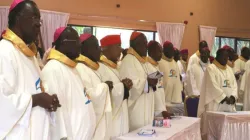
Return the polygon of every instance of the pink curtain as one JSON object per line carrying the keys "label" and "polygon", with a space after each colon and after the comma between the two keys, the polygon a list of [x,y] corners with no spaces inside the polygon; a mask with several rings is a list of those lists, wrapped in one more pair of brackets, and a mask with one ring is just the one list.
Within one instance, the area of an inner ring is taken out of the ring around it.
{"label": "pink curtain", "polygon": [[6,29],[8,25],[8,19],[9,7],[5,6],[0,6],[0,33],[1,35],[2,31]]}
{"label": "pink curtain", "polygon": [[204,26],[200,25],[199,27],[200,33],[200,41],[204,40],[207,41],[210,51],[213,49],[214,41],[216,34],[217,27],[216,29],[216,27]]}
{"label": "pink curtain", "polygon": [[41,14],[41,17],[43,21],[43,25],[41,27],[41,33],[44,46],[45,50],[46,50],[52,46],[53,39],[54,33],[56,29],[63,26],[67,26],[67,25],[69,18],[69,14],[67,13],[56,12],[52,11],[40,10]]}
{"label": "pink curtain", "polygon": [[166,41],[171,41],[176,48],[179,49],[181,48],[181,45],[184,33],[185,28],[185,24],[179,23],[170,23],[162,22],[158,22],[156,23],[157,31],[159,34],[160,43],[162,44]]}

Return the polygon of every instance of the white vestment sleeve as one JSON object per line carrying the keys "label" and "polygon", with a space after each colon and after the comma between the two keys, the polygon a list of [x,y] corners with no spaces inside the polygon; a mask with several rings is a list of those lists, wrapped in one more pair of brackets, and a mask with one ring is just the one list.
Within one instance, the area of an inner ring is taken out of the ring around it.
{"label": "white vestment sleeve", "polygon": [[[102,110],[103,105],[105,105],[105,112],[111,112],[112,110],[111,106],[110,95],[107,93],[109,93],[109,89],[107,85],[105,83],[101,83],[92,88],[87,88],[86,93],[90,95],[91,99],[92,100],[93,100],[94,107],[96,108],[97,106]],[[102,103],[103,101],[107,101],[103,104]],[[100,112],[96,110],[94,110],[97,112]],[[100,103],[99,105],[96,103]],[[102,112],[101,110],[100,114]]]}
{"label": "white vestment sleeve", "polygon": [[216,80],[216,76],[215,73],[211,67],[208,67],[206,71],[207,75],[206,82],[205,80],[206,86],[206,104],[210,103],[213,99],[214,100],[218,103],[220,103],[226,96],[226,95],[223,90],[222,90],[220,86],[222,85]]}
{"label": "white vestment sleeve", "polygon": [[[188,69],[188,76],[189,74],[188,82],[188,86],[189,90],[188,90],[191,95],[200,95],[200,92],[197,86],[196,81],[197,83],[196,78],[200,78],[198,77],[195,78],[194,74],[195,72],[196,71],[192,68],[191,67],[189,71]],[[198,81],[199,83],[199,80]]]}
{"label": "white vestment sleeve", "polygon": [[198,55],[194,54],[189,58],[187,69],[187,70],[191,68],[191,67],[197,60],[197,56]]}
{"label": "white vestment sleeve", "polygon": [[180,77],[180,73],[179,69],[175,70],[178,71],[176,73],[177,77],[177,81],[175,85],[174,83],[174,93],[172,97],[172,102],[174,103],[178,103],[182,102],[182,95],[183,87]]}
{"label": "white vestment sleeve", "polygon": [[11,130],[16,124],[21,125],[25,127],[28,127],[32,106],[32,96],[31,98],[32,93],[20,93],[17,91],[15,89],[17,77],[16,69],[15,61],[10,58],[14,58],[13,54],[1,54],[0,57],[0,112],[2,112],[0,116],[0,139],[3,139]]}
{"label": "white vestment sleeve", "polygon": [[239,94],[242,95],[244,94],[245,85],[246,81],[246,74],[247,76],[246,72],[245,72],[242,77],[240,87],[239,86],[240,90],[239,88]]}
{"label": "white vestment sleeve", "polygon": [[[131,103],[131,104],[129,103],[130,106],[132,104],[144,93],[144,89],[146,86],[147,81],[146,78],[141,77],[137,74],[144,72],[145,71],[138,71],[136,66],[132,66],[130,65],[135,65],[135,62],[133,62],[133,59],[123,59],[123,61],[121,65],[119,73],[120,73],[120,79],[124,79],[127,78],[131,79],[133,83],[133,87],[130,89],[130,93],[129,100]],[[131,94],[132,93],[134,94]]]}
{"label": "white vestment sleeve", "polygon": [[[58,71],[53,69],[54,68],[46,66],[42,71],[41,76],[43,84],[45,91],[46,92],[52,95],[53,94],[57,94],[57,96],[62,107],[57,109],[56,113],[54,114],[56,118],[55,122],[55,126],[52,126],[52,139],[55,139],[68,138],[72,137],[72,130],[69,124],[71,121],[69,115],[71,114],[67,114],[68,111],[63,111],[67,109],[65,106],[65,108],[62,106],[68,102],[64,100],[68,98],[66,97],[64,87],[63,87],[59,85],[64,85],[62,79],[60,79],[60,76],[57,76]],[[59,130],[55,130],[59,128],[61,129]]]}
{"label": "white vestment sleeve", "polygon": [[113,106],[120,108],[123,102],[124,94],[124,87],[123,83],[119,82],[121,83],[118,83],[114,85],[113,86],[112,93],[111,91],[112,96],[111,94],[112,100],[112,107],[115,107]]}
{"label": "white vestment sleeve", "polygon": [[238,98],[238,87],[237,82],[232,69],[230,69],[231,73],[232,74],[230,78],[234,79],[233,80],[233,82],[231,88],[232,88],[231,95],[235,97],[236,101]]}
{"label": "white vestment sleeve", "polygon": [[157,116],[161,115],[162,112],[167,110],[166,109],[166,108],[164,100],[161,98],[164,98],[165,100],[164,93],[165,95],[163,88],[161,89],[162,88],[157,88],[157,91],[155,91],[154,96],[154,101],[155,99],[154,104],[155,116]]}
{"label": "white vestment sleeve", "polygon": [[177,64],[181,73],[182,73],[183,67],[180,61],[181,60],[177,61]]}
{"label": "white vestment sleeve", "polygon": [[93,104],[96,117],[96,128],[93,139],[94,140],[104,139],[104,137],[109,137],[110,133],[108,131],[113,129],[108,127],[110,122],[112,118],[112,116],[111,111],[112,113],[111,99],[108,85],[101,80],[101,77],[98,71],[95,71],[87,67],[83,64],[79,63],[77,66],[77,70],[80,75],[86,92],[90,97],[90,100],[91,98]]}
{"label": "white vestment sleeve", "polygon": [[186,74],[185,73],[184,68],[180,60],[177,62],[177,64],[179,68],[180,74],[182,77],[182,82],[184,82],[186,78]]}
{"label": "white vestment sleeve", "polygon": [[233,70],[234,72],[234,73],[242,71],[240,69],[240,59],[239,59],[235,61]]}
{"label": "white vestment sleeve", "polygon": [[[246,84],[242,85],[244,84],[241,84],[241,90],[244,91],[243,106],[243,111],[250,111],[250,94],[249,96],[250,92],[250,87]],[[249,69],[245,71],[244,76],[243,74],[244,79],[242,79],[242,82],[247,83],[249,83],[250,77],[250,69]]]}
{"label": "white vestment sleeve", "polygon": [[240,90],[239,88],[239,94],[242,94],[240,95],[244,94],[247,81],[248,81],[247,76],[248,78],[248,74],[246,73],[249,73],[250,65],[250,59],[245,65],[245,69],[244,67],[245,72],[242,77],[240,87],[239,86]]}
{"label": "white vestment sleeve", "polygon": [[[149,92],[151,92],[148,94],[153,94],[154,96],[154,115],[157,116],[161,117],[162,116],[162,112],[165,111],[166,111],[165,100],[165,95],[164,88],[162,86],[163,77],[159,79],[158,80],[158,84],[156,86],[156,92],[155,90],[154,92],[152,87],[149,88]],[[146,68],[147,66],[148,74],[154,73],[158,71],[159,71],[159,70],[158,66],[155,66],[150,63],[147,62],[145,65]]]}
{"label": "white vestment sleeve", "polygon": [[[111,109],[111,104],[109,92],[109,88],[107,84],[106,83],[102,83],[102,81],[99,83],[93,86],[91,82],[91,78],[84,70],[81,66],[77,66],[77,70],[82,80],[84,88],[85,88],[87,94],[90,95],[91,99],[92,101],[93,99],[94,109],[95,107],[95,112],[102,113],[103,113],[102,109],[104,105],[107,105],[103,108],[105,108],[105,112],[111,112],[112,108]],[[97,110],[98,107],[101,110]],[[100,104],[97,104],[98,103]],[[105,104],[102,104],[103,103]]]}

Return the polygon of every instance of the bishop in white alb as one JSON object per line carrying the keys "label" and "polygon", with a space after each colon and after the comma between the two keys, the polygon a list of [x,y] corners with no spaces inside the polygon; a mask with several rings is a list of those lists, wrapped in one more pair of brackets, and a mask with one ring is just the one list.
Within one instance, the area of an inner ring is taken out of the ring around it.
{"label": "bishop in white alb", "polygon": [[0,42],[0,112],[2,112],[0,116],[0,139],[27,140],[49,140],[50,138],[49,134],[50,118],[50,114],[44,109],[40,107],[36,107],[32,108],[32,95],[35,94],[41,93],[40,78],[40,69],[37,60],[35,56],[27,56],[23,51],[22,53],[21,48],[31,51],[21,39],[8,29],[5,33],[17,39],[10,41],[3,38]]}
{"label": "bishop in white alb", "polygon": [[[96,117],[96,126],[93,140],[109,140],[111,132],[112,129],[110,129],[112,117],[111,112],[112,114],[111,102],[109,88],[107,84],[103,82],[105,82],[101,77],[100,73],[98,72],[99,66],[99,64],[97,64],[92,61],[88,58],[80,54],[80,58],[78,58],[79,63],[77,65],[77,70],[79,73],[83,82],[84,87],[86,92],[90,97],[93,103]],[[94,67],[94,65],[95,64],[98,66]]]}
{"label": "bishop in white alb", "polygon": [[[148,92],[147,75],[148,72],[146,68],[145,69],[145,64],[146,60],[141,57],[131,48],[128,51],[128,53],[122,61],[120,68],[120,71],[119,71],[121,79],[130,78],[133,82],[133,86],[131,90],[130,91],[130,95],[128,101],[129,121],[130,131],[132,131],[139,128],[152,123],[154,115],[154,109],[153,105],[154,101],[154,96],[152,92]],[[129,53],[132,52],[134,53]]]}
{"label": "bishop in white alb", "polygon": [[[42,78],[44,85],[45,91],[52,94],[57,94],[59,100],[62,106],[62,107],[58,109],[55,115],[56,117],[55,123],[52,127],[51,130],[52,140],[58,140],[64,138],[76,140],[92,140],[95,128],[96,122],[95,114],[92,101],[88,97],[87,93],[84,90],[83,84],[79,74],[76,68],[76,63],[65,56],[56,50],[52,49],[48,57],[49,60],[45,66],[42,71]],[[66,63],[70,61],[72,63]]]}

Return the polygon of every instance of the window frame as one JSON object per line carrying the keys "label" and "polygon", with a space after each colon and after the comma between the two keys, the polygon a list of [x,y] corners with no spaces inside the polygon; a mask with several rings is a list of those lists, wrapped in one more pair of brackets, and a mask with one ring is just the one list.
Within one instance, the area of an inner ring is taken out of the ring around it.
{"label": "window frame", "polygon": [[221,39],[224,38],[228,38],[235,39],[235,41],[234,46],[230,46],[234,48],[235,52],[239,52],[238,51],[237,45],[238,41],[245,41],[249,42],[250,45],[250,39],[244,38],[235,37],[221,36],[215,36],[219,38],[219,48],[218,49],[222,47],[221,44]]}
{"label": "window frame", "polygon": [[[106,28],[119,29],[130,30],[140,32],[149,32],[153,33],[153,38],[154,42],[156,39],[156,35],[157,31],[147,30],[133,29],[125,28],[113,27],[99,26],[95,26],[83,25],[73,24],[69,24],[66,26],[73,27],[71,26],[84,27],[90,27],[91,29],[92,34],[96,36],[96,33],[97,29],[95,28]],[[147,40],[150,41],[152,40]]]}
{"label": "window frame", "polygon": [[[156,31],[148,30],[135,30],[133,31],[140,32],[152,32],[153,34],[153,41],[155,41],[156,34],[157,32]],[[148,42],[150,41],[152,40],[148,40]]]}
{"label": "window frame", "polygon": [[69,24],[66,26],[73,27],[71,26],[85,27],[90,27],[93,35],[97,34],[96,33],[96,31],[94,34],[94,28],[99,28],[97,27],[106,28],[119,29],[130,30],[140,32],[152,32],[153,34],[153,40],[155,40],[157,31],[147,30],[132,29],[126,28],[112,27],[98,26],[93,26],[85,25],[73,24]]}
{"label": "window frame", "polygon": [[97,27],[95,26],[84,25],[72,24],[67,24],[67,26],[72,27],[72,26],[83,27],[90,27],[91,28],[91,32],[94,36],[94,27]]}
{"label": "window frame", "polygon": [[[154,42],[156,39],[156,35],[157,31],[147,30],[133,29],[125,28],[113,27],[97,26],[84,25],[74,24],[68,24],[67,26],[73,27],[71,26],[84,27],[90,27],[91,29],[91,33],[94,35],[96,35],[96,30],[97,32],[96,28],[100,27],[101,28],[105,28],[120,29],[129,30],[141,32],[152,32],[153,34],[153,38]],[[230,46],[236,51],[234,52],[238,52],[238,46],[237,48],[238,41],[244,41],[249,42],[250,45],[250,38],[242,38],[236,37],[220,36],[214,36],[219,38],[219,45],[218,49],[220,49],[222,46],[221,47],[222,41],[221,42],[222,38],[228,38],[235,39],[234,46]],[[149,39],[148,41],[150,41]]]}

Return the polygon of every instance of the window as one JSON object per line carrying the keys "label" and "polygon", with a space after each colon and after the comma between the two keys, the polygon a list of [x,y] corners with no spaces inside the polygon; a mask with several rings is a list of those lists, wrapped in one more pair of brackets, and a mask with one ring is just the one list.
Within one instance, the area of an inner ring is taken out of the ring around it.
{"label": "window", "polygon": [[237,54],[241,55],[239,54],[241,54],[241,49],[244,47],[248,47],[249,49],[249,46],[250,40],[237,40]]}
{"label": "window", "polygon": [[[106,36],[106,35],[115,34],[121,35],[121,37],[122,45],[121,43],[122,48],[126,48],[130,47],[130,38],[131,34],[134,30],[127,29],[109,28],[99,27],[76,25],[67,25],[75,29],[78,33],[80,35],[84,33],[89,33],[95,35],[97,38],[99,40]],[[211,51],[211,55],[215,57],[216,57],[216,54],[217,50],[225,45],[229,45],[231,47],[236,51],[239,56],[241,52],[241,49],[244,47],[250,47],[250,39],[246,39],[229,37],[223,37],[217,36],[219,37],[215,37],[213,48]],[[138,30],[136,31],[144,33],[148,41],[154,40],[160,43],[159,35],[157,32],[147,31],[142,31]]]}
{"label": "window", "polygon": [[[75,29],[78,33],[80,35],[84,33],[89,33],[95,35],[96,37],[99,41],[104,37],[107,35],[115,34],[117,35],[121,35],[121,43],[122,41],[121,47],[125,49],[126,48],[130,47],[130,37],[132,33],[135,30],[125,29],[114,28],[98,27],[89,26],[73,25],[67,25]],[[138,32],[142,32],[146,37],[148,41],[155,40],[159,42],[158,32],[148,31],[143,31],[137,30]]]}
{"label": "window", "polygon": [[221,38],[221,47],[225,46],[226,45],[227,45],[233,48],[234,50],[235,42],[235,38]]}
{"label": "window", "polygon": [[215,57],[216,55],[217,50],[222,47],[226,45],[230,46],[231,47],[236,51],[239,56],[241,52],[241,49],[244,47],[248,47],[249,49],[250,45],[250,39],[235,38],[229,37],[215,37],[214,45],[212,51],[211,50],[211,55]]}
{"label": "window", "polygon": [[213,48],[210,54],[214,57],[216,57],[216,53],[217,51],[220,47],[219,48],[220,42],[220,38],[219,37],[215,37],[214,44]]}
{"label": "window", "polygon": [[155,34],[155,41],[159,42],[160,43],[159,35],[157,31]]}
{"label": "window", "polygon": [[144,31],[137,31],[143,33],[146,37],[148,42],[154,40],[154,32]]}
{"label": "window", "polygon": [[133,31],[134,30],[121,29],[111,28],[95,27],[96,28],[95,30],[97,39],[100,41],[101,39],[107,35],[115,34],[120,35],[121,35],[121,43],[122,41],[121,47],[125,49],[126,48],[130,47],[130,40],[129,42],[131,34]]}
{"label": "window", "polygon": [[89,26],[85,26],[73,25],[68,25],[77,31],[80,36],[82,34],[85,33],[93,34],[93,27]]}

